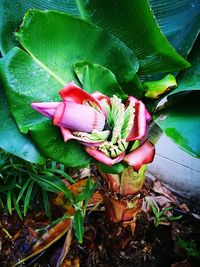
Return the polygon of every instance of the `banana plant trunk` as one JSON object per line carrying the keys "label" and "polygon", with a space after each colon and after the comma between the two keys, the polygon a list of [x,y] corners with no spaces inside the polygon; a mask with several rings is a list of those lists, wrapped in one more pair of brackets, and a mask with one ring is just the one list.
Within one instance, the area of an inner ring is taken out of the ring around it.
{"label": "banana plant trunk", "polygon": [[[144,184],[145,178],[145,174],[147,165],[143,164],[137,172],[134,168],[130,166],[126,167],[120,174],[108,173],[101,171],[103,170],[98,169],[101,179],[100,178],[101,189],[100,191],[103,198],[108,222],[109,222],[109,235],[107,240],[108,246],[118,249],[124,249],[130,241],[134,239],[134,235],[136,227],[138,217],[142,209],[143,196],[142,195],[141,190]],[[148,140],[150,140],[152,144],[156,144],[162,135],[161,129],[153,122],[149,126],[148,136]]]}
{"label": "banana plant trunk", "polygon": [[142,207],[142,202],[141,189],[144,183],[146,167],[146,165],[143,165],[138,172],[134,171],[132,167],[127,167],[119,174],[106,173],[99,170],[101,178],[101,193],[104,201],[105,209],[107,217],[109,224],[109,235],[106,241],[108,246],[117,249],[124,249],[127,245],[133,238],[136,226],[137,218],[141,211]]}

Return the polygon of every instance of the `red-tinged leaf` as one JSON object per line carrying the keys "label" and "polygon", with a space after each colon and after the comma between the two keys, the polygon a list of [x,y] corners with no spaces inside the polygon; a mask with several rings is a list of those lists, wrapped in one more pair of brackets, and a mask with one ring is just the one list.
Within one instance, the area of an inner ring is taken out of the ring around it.
{"label": "red-tinged leaf", "polygon": [[71,223],[71,219],[64,219],[61,221],[49,230],[48,232],[44,233],[32,248],[31,250],[26,257],[17,262],[15,266],[17,266],[21,264],[31,258],[37,255],[48,248],[49,247],[62,237],[69,229]]}
{"label": "red-tinged leaf", "polygon": [[109,190],[110,191],[114,193],[118,193],[119,192],[120,182],[120,174],[115,174],[103,172],[104,171],[99,170],[101,174],[101,176],[106,182],[108,186]]}
{"label": "red-tinged leaf", "polygon": [[153,144],[148,141],[147,140],[144,144],[135,150],[126,155],[124,158],[125,163],[126,163],[134,168],[135,171],[138,171],[141,167],[143,165],[152,162],[154,157],[155,152],[155,148]]}
{"label": "red-tinged leaf", "polygon": [[112,222],[120,222],[133,220],[136,215],[141,211],[141,200],[139,195],[138,195],[134,197],[130,200],[124,199],[118,199],[117,197],[113,196],[107,192],[103,195],[104,203],[106,208],[107,218]]}
{"label": "red-tinged leaf", "polygon": [[103,199],[101,195],[97,190],[96,193],[95,191],[91,199],[90,200],[89,199],[88,206],[95,206],[99,204],[103,201]]}
{"label": "red-tinged leaf", "polygon": [[131,195],[133,195],[140,191],[143,185],[145,177],[146,165],[143,165],[138,172],[135,172],[132,167],[129,167],[124,170],[121,175],[120,194],[124,196]]}

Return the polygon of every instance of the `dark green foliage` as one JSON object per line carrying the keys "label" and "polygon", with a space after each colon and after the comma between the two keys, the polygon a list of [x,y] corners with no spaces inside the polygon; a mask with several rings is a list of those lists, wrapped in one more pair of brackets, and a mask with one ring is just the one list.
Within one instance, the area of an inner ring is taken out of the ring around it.
{"label": "dark green foliage", "polygon": [[180,238],[178,238],[177,243],[178,246],[183,249],[187,251],[188,257],[194,257],[200,259],[200,252],[198,247],[194,240],[187,240]]}
{"label": "dark green foliage", "polygon": [[49,201],[48,192],[63,192],[68,199],[73,199],[73,195],[67,188],[62,180],[63,178],[68,180],[71,182],[73,181],[69,175],[64,171],[60,169],[56,168],[54,162],[48,161],[43,165],[39,165],[33,164],[11,155],[7,153],[0,149],[0,191],[1,195],[0,198],[1,206],[7,209],[11,215],[15,209],[21,219],[22,219],[22,209],[24,217],[27,214],[28,210],[32,208],[36,200],[42,202],[45,209],[47,215],[51,217]]}

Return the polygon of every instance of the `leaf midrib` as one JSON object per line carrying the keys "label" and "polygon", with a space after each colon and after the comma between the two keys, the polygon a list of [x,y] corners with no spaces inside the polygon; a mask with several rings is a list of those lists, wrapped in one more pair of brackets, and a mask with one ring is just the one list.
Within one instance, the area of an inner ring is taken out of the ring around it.
{"label": "leaf midrib", "polygon": [[43,63],[28,50],[27,51],[27,47],[26,50],[35,62],[41,67],[51,76],[58,82],[62,85],[65,86],[66,84],[66,82],[62,79],[54,72],[48,67]]}

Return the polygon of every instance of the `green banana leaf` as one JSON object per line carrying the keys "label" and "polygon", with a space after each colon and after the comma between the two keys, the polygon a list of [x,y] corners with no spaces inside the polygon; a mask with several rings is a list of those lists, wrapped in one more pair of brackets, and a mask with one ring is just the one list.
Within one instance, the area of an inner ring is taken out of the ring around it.
{"label": "green banana leaf", "polygon": [[74,69],[75,72],[82,86],[87,92],[92,93],[94,92],[94,89],[108,96],[108,97],[112,97],[114,94],[123,100],[126,100],[128,96],[122,90],[122,89],[118,83],[116,78],[114,74],[108,69],[100,65],[82,61],[75,64]]}
{"label": "green banana leaf", "polygon": [[[135,79],[135,74],[138,67],[138,62],[132,51],[117,39],[103,32],[98,28],[84,21],[66,14],[53,11],[32,11],[27,13],[22,26],[17,34],[17,38],[27,52],[17,48],[12,49],[1,61],[0,68],[0,72],[11,109],[13,115],[21,132],[26,134],[30,130],[31,135],[39,149],[48,158],[52,158],[69,166],[78,166],[86,164],[90,161],[89,155],[84,152],[80,153],[80,145],[73,142],[65,144],[58,129],[51,125],[48,125],[49,119],[45,118],[31,108],[30,103],[38,101],[61,101],[60,97],[58,93],[63,87],[66,84],[72,80],[78,81],[74,72],[74,64],[83,60],[90,61],[105,68],[109,66],[118,79],[123,84],[127,82],[129,83]],[[113,79],[109,79],[107,84],[104,84],[103,93],[105,87],[113,93]],[[121,96],[125,96],[116,81],[116,88]],[[97,51],[95,47],[102,47]],[[45,24],[45,28],[40,26]],[[60,27],[60,25],[65,25],[65,27]],[[97,89],[93,88],[94,92]],[[109,81],[111,86],[109,87]]]}
{"label": "green banana leaf", "polygon": [[199,105],[200,107],[200,92],[196,91],[186,96],[183,101],[179,102],[174,105],[169,106],[160,112],[156,115],[156,123],[158,124],[168,137],[169,137],[181,148],[185,151],[194,156],[200,158],[200,110]]}
{"label": "green banana leaf", "polygon": [[37,163],[40,164],[44,163],[44,159],[40,154],[37,149],[28,136],[21,133],[20,132],[9,110],[9,109],[5,95],[2,89],[0,87],[0,118],[1,116],[0,125],[0,147],[6,151],[22,158],[33,163]]}
{"label": "green banana leaf", "polygon": [[76,5],[76,1],[72,0],[50,0],[46,1],[42,0],[5,0],[1,0],[0,3],[0,49],[3,55],[10,51],[14,47],[19,45],[16,39],[14,34],[19,27],[25,14],[29,9],[50,10],[62,11],[68,13],[68,12],[74,15],[79,15]]}
{"label": "green banana leaf", "polygon": [[150,5],[153,10],[155,16],[162,32],[175,49],[185,58],[189,53],[200,30],[200,1],[192,0],[149,0]]}
{"label": "green banana leaf", "polygon": [[168,98],[178,98],[180,93],[184,93],[189,91],[193,91],[200,90],[200,34],[189,56],[189,61],[191,62],[192,66],[192,67],[188,69],[181,72],[180,73],[177,77],[177,81],[178,85],[175,90],[171,91],[168,95]]}
{"label": "green banana leaf", "polygon": [[48,121],[37,124],[31,128],[31,136],[33,140],[38,146],[43,156],[52,160],[63,163],[69,167],[80,167],[89,164],[91,160],[91,158],[84,150],[82,146],[78,142],[74,141],[69,141],[65,143],[58,128],[52,125],[51,121],[49,119]]}
{"label": "green banana leaf", "polygon": [[175,50],[169,43],[160,30],[157,24],[153,13],[147,0],[130,1],[130,0],[119,1],[109,0],[90,0],[84,7],[84,17],[100,27],[108,31],[121,40],[130,48],[134,51],[140,62],[140,74],[147,74],[176,71],[190,66]]}
{"label": "green banana leaf", "polygon": [[164,132],[169,137],[176,143],[184,150],[196,157],[200,157],[200,140],[199,136],[200,132],[200,77],[199,75],[200,71],[200,43],[198,38],[190,55],[189,59],[193,66],[190,69],[183,71],[178,75],[177,80],[178,85],[176,89],[169,93],[168,96],[169,102],[167,106],[154,116],[155,121]]}
{"label": "green banana leaf", "polygon": [[[21,22],[26,10],[31,8],[60,10],[79,16],[84,19],[97,25],[108,31],[120,39],[130,48],[135,52],[140,62],[140,73],[144,74],[171,71],[176,71],[188,67],[189,63],[180,56],[168,42],[161,32],[157,24],[153,13],[147,0],[141,0],[135,1],[125,0],[117,3],[115,0],[92,0],[88,1],[84,0],[75,1],[71,0],[67,1],[57,0],[53,0],[46,2],[39,0],[34,1],[16,0],[14,6],[12,0],[2,0],[0,4],[0,31],[1,49],[3,53],[8,52],[10,48],[16,45],[13,34]],[[170,11],[165,17],[164,25],[167,25],[171,17]],[[183,7],[179,5],[180,9],[176,10],[176,13],[183,19],[182,13]],[[155,10],[158,14],[160,11],[152,0],[151,3],[154,7]],[[190,38],[191,40],[196,38],[193,33]],[[196,32],[197,25],[195,29],[192,28],[192,31]],[[178,1],[171,1],[172,5]],[[192,23],[194,20],[194,16],[192,16]],[[188,17],[188,13],[183,15]],[[191,47],[191,41],[188,46]]]}

